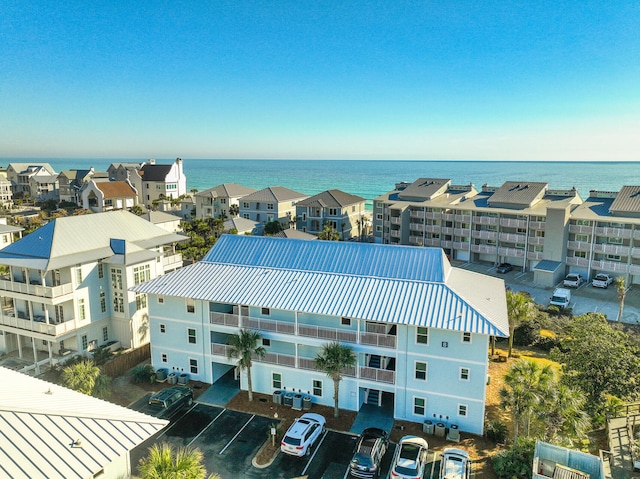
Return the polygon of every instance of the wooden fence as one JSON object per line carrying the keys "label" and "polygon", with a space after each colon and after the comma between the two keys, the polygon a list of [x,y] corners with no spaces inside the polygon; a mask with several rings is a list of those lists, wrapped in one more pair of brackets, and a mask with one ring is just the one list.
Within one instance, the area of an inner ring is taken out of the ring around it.
{"label": "wooden fence", "polygon": [[116,356],[111,360],[103,365],[102,368],[103,373],[113,378],[117,376],[121,375],[142,362],[150,358],[150,344],[147,344],[138,348],[121,353]]}

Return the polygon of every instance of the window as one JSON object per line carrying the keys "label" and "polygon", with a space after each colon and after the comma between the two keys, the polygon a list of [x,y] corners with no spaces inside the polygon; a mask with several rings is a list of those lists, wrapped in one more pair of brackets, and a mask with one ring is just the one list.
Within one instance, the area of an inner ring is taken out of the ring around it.
{"label": "window", "polygon": [[415,379],[420,380],[426,380],[427,378],[427,363],[425,362],[416,362],[415,365]]}
{"label": "window", "polygon": [[376,208],[383,208],[384,204],[383,202],[376,202]]}
{"label": "window", "polygon": [[377,227],[376,225],[376,232],[382,232],[382,226],[378,225]]}
{"label": "window", "polygon": [[282,375],[279,373],[272,373],[272,387],[275,389],[281,389],[282,387]]}
{"label": "window", "polygon": [[195,313],[195,301],[191,298],[187,298],[186,301],[186,309],[188,313]]}
{"label": "window", "polygon": [[76,282],[77,284],[81,284],[83,280],[82,273],[81,265],[77,264],[75,269],[76,277]]}
{"label": "window", "polygon": [[578,242],[588,242],[589,238],[589,236],[588,235],[580,234],[576,234],[575,237],[575,241]]}
{"label": "window", "polygon": [[608,243],[612,244],[621,245],[623,244],[623,239],[618,237],[612,237],[608,238]]}
{"label": "window", "polygon": [[462,342],[465,343],[471,343],[471,333],[469,332],[463,332],[462,335]]}
{"label": "window", "polygon": [[469,380],[470,372],[469,368],[460,368],[460,380],[468,381]]}
{"label": "window", "polygon": [[166,325],[162,323],[159,325],[160,331],[161,335],[162,334],[166,333]]}
{"label": "window", "polygon": [[621,256],[619,255],[615,255],[609,254],[606,256],[607,260],[612,261],[620,262],[621,260]]}
{"label": "window", "polygon": [[102,313],[105,313],[106,311],[106,294],[104,291],[100,291],[99,295],[100,305],[100,309]]}
{"label": "window", "polygon": [[468,410],[468,406],[464,404],[458,404],[458,416],[462,416],[466,417],[467,415]]}
{"label": "window", "polygon": [[338,216],[338,209],[336,208],[329,208],[329,216]]}
{"label": "window", "polygon": [[535,236],[544,238],[545,234],[545,231],[543,230],[536,230],[535,232]]}
{"label": "window", "polygon": [[226,198],[220,198],[220,203],[222,204],[226,204],[227,200]]}
{"label": "window", "polygon": [[54,308],[55,316],[55,320],[56,324],[58,324],[64,322],[64,313],[63,306],[61,305],[55,305]]}
{"label": "window", "polygon": [[84,299],[79,299],[78,302],[79,319],[81,320],[85,320],[86,318],[85,302]]}
{"label": "window", "polygon": [[306,221],[306,213],[303,213],[302,216],[302,221]]}
{"label": "window", "polygon": [[250,219],[250,215],[246,213],[243,213],[242,217],[245,219]]}
{"label": "window", "polygon": [[540,245],[535,245],[533,249],[534,252],[538,253],[542,253],[544,251],[544,247]]}
{"label": "window", "polygon": [[249,208],[250,206],[249,202],[243,202],[243,208]]}
{"label": "window", "polygon": [[88,342],[87,335],[82,335],[81,338],[82,349],[85,350],[86,350],[88,346]]}
{"label": "window", "polygon": [[160,304],[164,304],[164,296],[160,295],[157,298],[157,302]]}
{"label": "window", "polygon": [[426,398],[414,397],[413,406],[413,411],[415,415],[424,416],[426,411]]}
{"label": "window", "polygon": [[102,328],[102,332],[103,340],[104,342],[108,341],[108,326],[107,328],[106,326]]}
{"label": "window", "polygon": [[416,342],[419,344],[428,344],[428,328],[424,327],[417,327],[416,336]]}
{"label": "window", "polygon": [[270,314],[270,309],[268,308],[261,308],[261,314],[265,316],[269,316]]}
{"label": "window", "polygon": [[198,374],[198,360],[196,359],[189,359],[189,361],[190,373],[194,374]]}
{"label": "window", "polygon": [[274,210],[274,204],[270,203],[268,203],[267,206],[267,210]]}
{"label": "window", "polygon": [[147,295],[143,293],[136,293],[136,298],[135,296],[136,304],[136,310],[138,311],[147,307]]}
{"label": "window", "polygon": [[104,275],[104,266],[102,262],[100,261],[99,260],[97,267],[98,273],[98,277],[99,279],[103,279]]}
{"label": "window", "polygon": [[264,347],[268,347],[271,346],[271,340],[267,338],[262,338],[262,344]]}
{"label": "window", "polygon": [[574,251],[573,256],[575,257],[582,258],[586,258],[587,256],[587,252],[585,251]]}
{"label": "window", "polygon": [[585,226],[590,226],[590,222],[589,220],[585,220],[580,219],[576,220],[576,225]]}
{"label": "window", "polygon": [[341,325],[346,326],[350,326],[351,324],[351,318],[343,317],[341,319]]}
{"label": "window", "polygon": [[119,292],[114,292],[113,305],[114,312],[118,312],[122,313],[124,312],[124,308],[123,293]]}
{"label": "window", "polygon": [[116,268],[111,270],[111,280],[113,289],[120,290],[123,288],[122,277],[122,270],[118,268]]}
{"label": "window", "polygon": [[163,363],[167,363],[168,362],[168,358],[166,353],[162,353],[161,356],[161,360]]}
{"label": "window", "polygon": [[313,380],[312,383],[312,392],[314,396],[322,396],[323,390],[323,385],[321,380]]}
{"label": "window", "polygon": [[147,264],[142,266],[134,267],[134,285],[138,285],[142,283],[151,279],[150,266],[151,265]]}
{"label": "window", "polygon": [[188,342],[191,344],[196,344],[196,330],[192,328],[188,328],[187,333],[188,331]]}

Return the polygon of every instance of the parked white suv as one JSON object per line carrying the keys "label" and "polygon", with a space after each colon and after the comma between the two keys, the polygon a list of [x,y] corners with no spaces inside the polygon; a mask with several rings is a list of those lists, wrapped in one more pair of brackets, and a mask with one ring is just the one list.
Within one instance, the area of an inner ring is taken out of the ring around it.
{"label": "parked white suv", "polygon": [[281,451],[287,454],[297,456],[303,456],[309,454],[310,450],[313,445],[321,435],[324,430],[326,422],[325,418],[321,415],[312,413],[304,413],[301,417],[297,418],[289,428],[281,441]]}
{"label": "parked white suv", "polygon": [[563,283],[564,286],[569,287],[578,288],[585,281],[583,277],[581,275],[572,273],[567,275],[564,280]]}
{"label": "parked white suv", "polygon": [[469,479],[471,475],[472,463],[468,453],[463,450],[455,448],[445,448],[442,453],[439,479]]}
{"label": "parked white suv", "polygon": [[559,308],[563,309],[569,306],[571,299],[571,291],[567,289],[563,288],[556,288],[553,293],[552,297],[550,299],[550,305],[554,305],[559,307]]}

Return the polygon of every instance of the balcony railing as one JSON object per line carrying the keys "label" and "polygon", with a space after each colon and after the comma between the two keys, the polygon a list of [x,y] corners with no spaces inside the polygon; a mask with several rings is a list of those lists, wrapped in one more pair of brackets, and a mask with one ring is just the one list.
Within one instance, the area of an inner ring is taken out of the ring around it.
{"label": "balcony railing", "polygon": [[39,297],[50,298],[57,298],[61,296],[73,293],[73,283],[67,283],[57,286],[43,286],[40,284],[30,284],[7,280],[0,280],[0,290],[31,295]]}
{"label": "balcony railing", "polygon": [[640,258],[640,247],[633,247],[631,251],[631,256],[634,258]]}
{"label": "balcony railing", "polygon": [[528,240],[528,244],[533,245],[543,245],[544,243],[544,237],[534,236],[529,236],[527,242]]}
{"label": "balcony railing", "polygon": [[391,224],[397,225],[401,225],[402,223],[402,218],[398,216],[391,216],[390,221],[391,219]]}
{"label": "balcony railing", "polygon": [[622,228],[614,227],[595,227],[595,234],[599,236],[613,237],[622,238],[626,239],[631,238],[632,233],[631,229]]}
{"label": "balcony railing", "polygon": [[261,358],[256,358],[255,361],[286,366],[295,367],[295,356],[283,354],[275,353],[267,353]]}
{"label": "balcony railing", "polygon": [[360,367],[359,370],[360,374],[360,378],[365,379],[373,380],[374,381],[395,384],[395,371],[393,371],[382,369],[366,367]]}
{"label": "balcony railing", "polygon": [[442,213],[442,219],[448,221],[454,221],[455,215],[452,213]]}
{"label": "balcony railing", "polygon": [[486,225],[497,225],[498,223],[498,218],[496,217],[484,216],[476,216],[474,219],[475,223]]}
{"label": "balcony railing", "polygon": [[425,238],[423,242],[424,246],[432,246],[439,247],[440,245],[440,239],[434,238]]}
{"label": "balcony railing", "polygon": [[483,239],[488,240],[497,240],[498,236],[498,233],[494,231],[480,230],[481,231],[475,230],[472,233],[472,237],[475,238]]}
{"label": "balcony railing", "polygon": [[56,324],[50,323],[48,324],[39,320],[30,321],[29,319],[25,319],[6,314],[2,314],[0,317],[0,324],[11,327],[27,331],[45,334],[56,337],[63,334],[67,333],[76,329],[74,320],[71,320]]}
{"label": "balcony railing", "polygon": [[[210,324],[233,327],[233,328],[244,327],[257,330],[294,335],[296,334],[296,325],[290,322],[243,316],[241,323],[239,316],[231,313],[210,312]],[[358,335],[357,331],[346,329],[324,327],[299,323],[297,327],[297,334],[301,336],[334,341],[358,343]],[[369,332],[360,332],[360,343],[389,348],[396,348],[396,337],[392,335]]]}
{"label": "balcony railing", "polygon": [[601,271],[610,272],[617,272],[622,273],[626,272],[626,263],[622,263],[618,262],[601,260],[594,260],[591,264],[593,268]]}
{"label": "balcony railing", "polygon": [[413,218],[417,218],[424,219],[425,217],[425,212],[422,210],[411,210],[410,212],[410,216]]}
{"label": "balcony railing", "polygon": [[453,233],[455,234],[453,235],[467,237],[469,236],[471,231],[470,230],[469,228],[454,228]]}
{"label": "balcony railing", "polygon": [[471,220],[471,216],[469,215],[454,214],[454,219],[456,222],[469,223]]}
{"label": "balcony railing", "polygon": [[568,241],[567,246],[569,250],[578,251],[590,251],[590,243],[586,242]]}
{"label": "balcony railing", "polygon": [[166,255],[162,257],[163,267],[165,270],[182,266],[182,256],[181,252],[176,254]]}
{"label": "balcony railing", "polygon": [[485,244],[477,245],[473,244],[471,247],[471,251],[473,252],[487,254],[496,254],[498,248],[494,245],[483,245]]}
{"label": "balcony railing", "polygon": [[542,252],[538,252],[528,251],[526,257],[528,258],[526,259],[535,260],[539,260],[543,259],[543,254]]}
{"label": "balcony railing", "polygon": [[530,221],[529,224],[529,229],[532,230],[544,230],[545,228],[546,223],[542,221]]}
{"label": "balcony railing", "polygon": [[627,246],[618,245],[610,244],[593,244],[593,251],[597,253],[610,254],[624,256],[628,256],[631,249]]}
{"label": "balcony railing", "polygon": [[572,266],[590,267],[589,266],[590,260],[586,258],[574,257],[567,257],[566,260],[566,264]]}
{"label": "balcony railing", "polygon": [[590,234],[594,231],[592,226],[578,225],[570,224],[569,227],[569,232],[572,233],[586,234]]}
{"label": "balcony railing", "polygon": [[526,240],[526,236],[524,234],[508,233],[500,233],[499,236],[500,241],[514,243],[522,243],[524,244]]}
{"label": "balcony railing", "polygon": [[409,226],[411,231],[417,231],[421,232],[424,231],[424,224],[422,223],[410,223]]}
{"label": "balcony railing", "polygon": [[507,227],[521,228],[525,228],[526,226],[526,220],[521,219],[505,218],[501,218],[500,221],[500,225]]}
{"label": "balcony railing", "polygon": [[640,228],[638,228],[634,230],[633,234],[633,238],[636,239],[640,239]]}
{"label": "balcony railing", "polygon": [[499,254],[503,256],[522,258],[526,255],[524,249],[512,248],[506,248],[502,247],[500,248],[499,249]]}
{"label": "balcony railing", "polygon": [[390,236],[396,238],[400,238],[401,235],[400,230],[392,230],[394,229],[390,230]]}

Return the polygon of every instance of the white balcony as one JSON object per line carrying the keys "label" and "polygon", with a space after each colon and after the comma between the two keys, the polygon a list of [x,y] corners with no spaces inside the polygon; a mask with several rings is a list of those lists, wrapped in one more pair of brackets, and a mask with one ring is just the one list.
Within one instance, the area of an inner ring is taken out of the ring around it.
{"label": "white balcony", "polygon": [[574,257],[567,257],[566,260],[566,264],[572,266],[578,266],[588,268],[589,266],[590,260],[586,258]]}
{"label": "white balcony", "polygon": [[474,218],[474,222],[478,224],[489,225],[498,225],[498,219],[497,217],[485,216],[477,216]]}
{"label": "white balcony", "polygon": [[454,228],[453,230],[453,234],[457,236],[468,237],[470,236],[471,230],[468,228]]}
{"label": "white balcony", "polygon": [[567,247],[569,250],[578,251],[590,251],[590,247],[591,247],[590,243],[586,242],[567,241]]}
{"label": "white balcony", "polygon": [[411,231],[416,231],[420,232],[424,231],[425,228],[423,223],[410,223],[409,226]]}
{"label": "white balcony", "polygon": [[257,362],[262,362],[271,364],[275,364],[284,366],[295,367],[295,356],[283,354],[275,353],[267,353],[261,358],[258,357],[254,359]]}
{"label": "white balcony", "polygon": [[287,334],[295,334],[295,324],[290,322],[281,321],[250,317],[245,317],[243,320],[243,327],[250,329],[266,331]]}
{"label": "white balcony", "polygon": [[58,298],[65,295],[72,294],[74,290],[72,283],[67,283],[57,286],[43,286],[40,284],[30,284],[7,280],[0,280],[0,291],[5,291],[30,295],[45,298]]}
{"label": "white balcony", "polygon": [[514,248],[506,248],[503,247],[499,248],[499,254],[503,256],[513,257],[518,258],[524,258],[525,254],[525,253],[524,249]]}
{"label": "white balcony", "polygon": [[624,256],[628,256],[631,249],[627,246],[618,245],[610,244],[593,244],[593,251],[597,253],[617,255]]}
{"label": "white balcony", "polygon": [[496,254],[497,252],[497,247],[494,245],[485,245],[483,244],[479,245],[475,245],[475,244],[471,246],[471,251],[476,253],[487,254]]}
{"label": "white balcony", "polygon": [[528,244],[533,245],[543,245],[544,243],[544,237],[533,236],[529,236],[528,239]]}
{"label": "white balcony", "polygon": [[31,320],[13,316],[3,313],[0,317],[0,324],[17,329],[11,332],[18,334],[22,334],[18,330],[44,334],[55,337],[65,334],[76,329],[75,321],[71,320],[56,324],[50,323],[49,325],[38,317],[38,320],[31,321]]}
{"label": "white balcony", "polygon": [[595,234],[599,236],[614,237],[627,239],[631,238],[632,233],[631,229],[612,227],[595,227]]}
{"label": "white balcony", "polygon": [[298,335],[308,337],[323,339],[334,341],[342,341],[346,342],[357,343],[357,332],[352,330],[344,330],[333,328],[328,328],[310,325],[298,324]]}
{"label": "white balcony", "polygon": [[500,241],[514,243],[520,243],[524,244],[526,240],[526,236],[524,234],[508,233],[500,233],[499,236]]}
{"label": "white balcony", "polygon": [[526,257],[528,258],[526,259],[535,260],[539,260],[543,259],[543,254],[542,252],[538,252],[528,251]]}
{"label": "white balcony", "polygon": [[471,221],[471,215],[455,214],[454,217],[455,222],[468,223]]}
{"label": "white balcony", "polygon": [[631,249],[631,256],[634,258],[640,258],[640,247],[635,247]]}
{"label": "white balcony", "polygon": [[595,260],[591,262],[591,267],[600,271],[607,272],[625,273],[627,268],[627,264],[618,262],[601,260]]}
{"label": "white balcony", "polygon": [[360,378],[365,379],[393,384],[395,383],[395,371],[393,371],[382,369],[366,367],[359,367]]}
{"label": "white balcony", "polygon": [[210,324],[223,325],[223,326],[238,327],[239,325],[239,316],[234,314],[213,312],[210,312]]}
{"label": "white balcony", "polygon": [[452,213],[442,213],[441,217],[442,217],[443,220],[450,221],[454,221],[455,217],[456,216]]}
{"label": "white balcony", "polygon": [[505,218],[501,218],[500,221],[500,225],[507,227],[520,228],[526,228],[526,220],[521,219]]}
{"label": "white balcony", "polygon": [[497,240],[498,236],[497,232],[493,231],[479,230],[481,231],[474,230],[472,233],[472,237],[487,240]]}
{"label": "white balcony", "polygon": [[402,218],[398,216],[393,216],[389,219],[391,220],[391,224],[397,225],[401,225],[402,223]]}
{"label": "white balcony", "polygon": [[545,222],[541,221],[530,221],[529,224],[529,229],[532,230],[545,230],[546,224]]}
{"label": "white balcony", "polygon": [[590,234],[594,231],[592,226],[578,225],[570,224],[569,227],[569,232],[571,233],[586,234]]}
{"label": "white balcony", "polygon": [[425,217],[425,212],[422,210],[411,210],[410,213],[411,218],[415,218],[424,219]]}
{"label": "white balcony", "polygon": [[399,238],[401,237],[401,233],[400,230],[392,230],[394,229],[390,230],[390,236],[394,238]]}
{"label": "white balcony", "polygon": [[174,270],[182,267],[183,262],[181,253],[176,253],[178,254],[166,255],[162,257],[163,269],[165,272]]}

